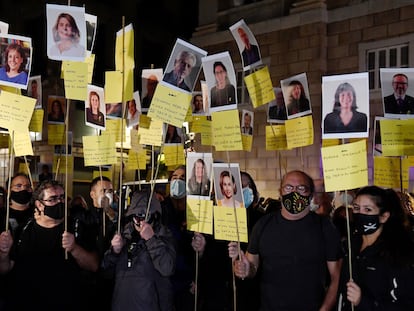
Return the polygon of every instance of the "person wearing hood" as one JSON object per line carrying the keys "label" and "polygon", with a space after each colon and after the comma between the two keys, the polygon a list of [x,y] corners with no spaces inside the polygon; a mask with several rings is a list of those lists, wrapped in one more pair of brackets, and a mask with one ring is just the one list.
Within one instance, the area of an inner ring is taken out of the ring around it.
{"label": "person wearing hood", "polygon": [[[261,302],[260,311],[300,310],[316,311],[321,310],[331,310],[335,304],[342,259],[342,253],[339,235],[338,231],[327,217],[322,217],[310,211],[310,204],[314,190],[314,183],[312,178],[303,171],[290,171],[282,178],[280,188],[282,208],[274,213],[267,214],[259,219],[253,228],[246,253],[240,252],[240,247],[237,242],[230,242],[228,246],[229,255],[233,261],[233,272],[240,279],[259,277],[261,289]],[[330,280],[329,285],[325,280]]]}
{"label": "person wearing hood", "polygon": [[151,197],[149,191],[143,190],[134,193],[127,211],[123,233],[116,233],[111,242],[111,248],[105,253],[102,265],[104,269],[115,269],[115,285],[112,300],[112,311],[120,310],[165,311],[173,310],[173,292],[170,278],[174,272],[175,267],[176,253],[174,245],[174,239],[170,230],[161,221],[161,205],[155,197]]}

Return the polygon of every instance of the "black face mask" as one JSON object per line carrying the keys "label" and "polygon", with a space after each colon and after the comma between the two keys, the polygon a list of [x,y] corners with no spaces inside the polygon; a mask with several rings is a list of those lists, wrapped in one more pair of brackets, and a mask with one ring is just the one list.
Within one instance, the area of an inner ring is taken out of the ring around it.
{"label": "black face mask", "polygon": [[292,214],[297,214],[302,212],[307,207],[310,205],[310,196],[304,196],[296,192],[292,192],[290,193],[282,196],[282,201],[283,205],[288,212]]}
{"label": "black face mask", "polygon": [[44,206],[44,215],[57,220],[64,218],[64,204],[61,202],[58,203],[52,206]]}
{"label": "black face mask", "polygon": [[380,227],[379,215],[369,215],[358,213],[354,213],[353,216],[354,223],[356,227],[356,230],[363,235],[366,235],[371,234],[377,231]]}
{"label": "black face mask", "polygon": [[25,205],[25,204],[29,203],[33,193],[26,190],[21,190],[23,191],[11,191],[10,199],[19,204]]}

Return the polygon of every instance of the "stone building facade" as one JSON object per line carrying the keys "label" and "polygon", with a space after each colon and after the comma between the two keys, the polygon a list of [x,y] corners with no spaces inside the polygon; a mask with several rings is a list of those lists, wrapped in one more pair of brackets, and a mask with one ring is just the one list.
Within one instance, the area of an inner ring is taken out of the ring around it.
{"label": "stone building facade", "polygon": [[[193,34],[191,42],[213,54],[225,51],[230,52],[236,71],[241,71],[241,60],[237,45],[228,28],[240,19],[244,19],[259,43],[264,64],[268,66],[274,87],[279,86],[280,80],[302,73],[307,73],[312,110],[314,131],[314,145],[286,151],[266,151],[265,146],[266,105],[254,109],[254,129],[253,146],[251,152],[241,151],[215,152],[213,147],[197,146],[197,152],[212,152],[215,160],[240,163],[240,168],[249,172],[255,180],[262,197],[278,197],[278,189],[281,177],[286,170],[299,169],[306,171],[315,179],[323,178],[321,164],[321,103],[322,99],[321,86],[323,76],[355,73],[368,71],[370,78],[370,133],[367,150],[369,178],[371,183],[373,174],[372,143],[373,124],[375,116],[383,116],[381,91],[378,80],[380,67],[412,67],[414,46],[414,1],[394,0],[332,0],[276,1],[272,0],[252,1],[223,1],[199,0],[199,26]],[[252,105],[247,102],[239,104],[240,109],[253,109]]]}

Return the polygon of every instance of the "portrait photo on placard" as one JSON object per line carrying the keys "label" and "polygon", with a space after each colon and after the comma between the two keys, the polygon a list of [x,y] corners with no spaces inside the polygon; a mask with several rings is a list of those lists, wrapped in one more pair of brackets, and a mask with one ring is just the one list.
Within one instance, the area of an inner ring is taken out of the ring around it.
{"label": "portrait photo on placard", "polygon": [[106,123],[106,113],[104,97],[104,90],[102,87],[98,87],[93,85],[87,85],[87,99],[85,102],[85,125],[98,129],[105,129]]}
{"label": "portrait photo on placard", "polygon": [[229,28],[238,46],[240,53],[243,65],[243,71],[249,70],[257,66],[262,64],[260,48],[255,37],[252,32],[243,19],[233,25]]}
{"label": "portrait photo on placard", "polygon": [[254,121],[254,113],[251,111],[244,109],[242,110],[241,121],[241,134],[248,135],[253,135]]}
{"label": "portrait photo on placard", "polygon": [[41,77],[42,76],[38,75],[37,76],[33,76],[29,78],[28,86],[27,91],[27,96],[31,97],[36,99],[35,109],[39,109],[42,108],[42,84]]}
{"label": "portrait photo on placard", "polygon": [[0,55],[2,56],[0,59],[0,85],[4,85],[14,87],[21,89],[27,89],[28,81],[31,69],[32,53],[32,45],[31,38],[13,35],[11,35],[0,33]]}
{"label": "portrait photo on placard", "polygon": [[140,108],[141,110],[140,103],[139,105],[140,101],[139,91],[135,91],[133,94],[133,98],[127,101],[126,103],[126,107],[125,114],[126,114],[125,118],[127,122],[127,127],[131,128],[139,124],[139,120],[141,113]]}
{"label": "portrait photo on placard", "polygon": [[369,123],[368,125],[369,107],[369,96],[368,73],[365,72],[361,73],[338,75],[328,76],[322,76],[322,138],[355,138],[368,137]]}
{"label": "portrait photo on placard", "polygon": [[237,88],[236,76],[231,58],[229,52],[223,52],[217,54],[209,55],[203,58],[203,71],[209,91],[209,112],[237,109],[237,99],[236,86]]}
{"label": "portrait photo on placard", "polygon": [[95,40],[97,28],[97,16],[85,13],[86,31],[86,54],[89,55],[93,53],[93,51]]}
{"label": "portrait photo on placard", "polygon": [[307,78],[306,73],[302,73],[282,80],[281,79],[280,83],[282,90],[285,104],[287,108],[287,118],[291,119],[299,117],[310,114],[312,111]]}
{"label": "portrait photo on placard", "polygon": [[61,96],[49,96],[48,99],[47,113],[47,117],[48,123],[51,123],[60,124],[65,122],[66,102],[66,101],[65,97]]}
{"label": "portrait photo on placard", "polygon": [[162,81],[173,88],[177,88],[182,91],[191,92],[193,91],[195,84],[201,70],[201,59],[208,54],[207,52],[187,42],[180,39],[177,39],[166,67]]}
{"label": "portrait photo on placard", "polygon": [[268,105],[267,122],[274,123],[284,123],[287,119],[287,111],[286,106],[284,100],[282,89],[279,87],[275,87],[273,88],[275,95],[275,99],[268,103]]}
{"label": "portrait photo on placard", "polygon": [[164,143],[167,144],[183,144],[184,142],[184,133],[182,128],[169,124],[165,124],[164,129],[164,138],[165,136]]}
{"label": "portrait photo on placard", "polygon": [[210,199],[212,167],[213,160],[212,153],[203,153],[189,152],[187,155],[186,171],[187,181],[186,183],[187,187],[187,196],[203,196]]}
{"label": "portrait photo on placard", "polygon": [[84,7],[50,4],[46,4],[47,28],[47,54],[50,59],[55,60],[63,60],[84,61],[86,54],[87,33],[86,28],[85,11]]}
{"label": "portrait photo on placard", "polygon": [[382,156],[382,142],[381,138],[380,121],[387,119],[384,117],[380,117],[376,116],[374,122],[374,129],[373,148],[373,156]]}
{"label": "portrait photo on placard", "polygon": [[163,70],[161,67],[156,69],[143,69],[141,77],[142,89],[141,109],[142,113],[147,113],[149,108],[157,86],[160,80],[162,80]]}
{"label": "portrait photo on placard", "polygon": [[244,207],[243,194],[241,183],[240,169],[238,163],[213,163],[214,187],[215,194],[216,198],[217,206],[236,207]]}
{"label": "portrait photo on placard", "polygon": [[405,119],[414,118],[414,68],[380,68],[381,89],[383,102],[383,107],[384,117],[388,118]]}

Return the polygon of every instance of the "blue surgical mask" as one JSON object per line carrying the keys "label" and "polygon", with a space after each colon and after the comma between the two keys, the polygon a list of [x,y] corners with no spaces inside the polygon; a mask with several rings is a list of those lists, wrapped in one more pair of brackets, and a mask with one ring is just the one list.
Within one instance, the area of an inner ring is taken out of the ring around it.
{"label": "blue surgical mask", "polygon": [[245,207],[247,208],[253,203],[254,197],[253,190],[251,188],[247,187],[246,187],[242,189],[243,191],[243,195]]}
{"label": "blue surgical mask", "polygon": [[185,197],[186,193],[186,186],[185,181],[184,181],[180,179],[175,179],[170,181],[170,194],[172,198],[179,199]]}

